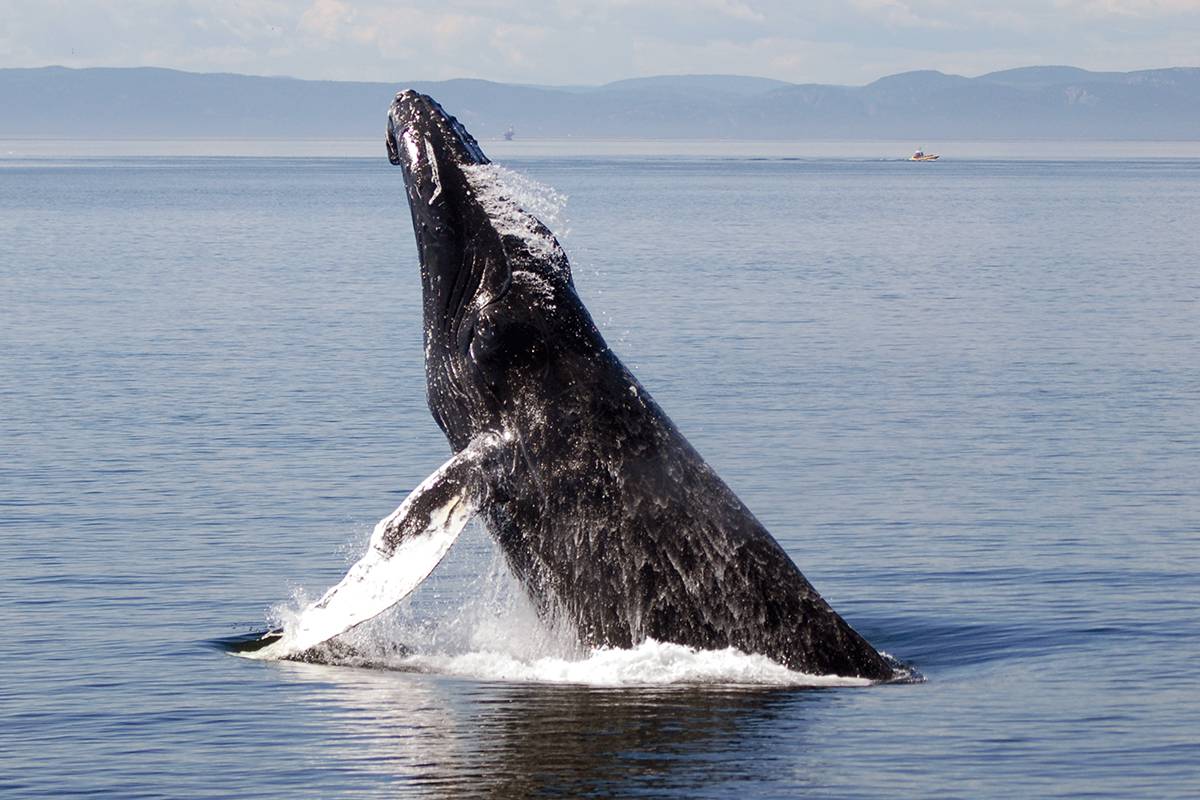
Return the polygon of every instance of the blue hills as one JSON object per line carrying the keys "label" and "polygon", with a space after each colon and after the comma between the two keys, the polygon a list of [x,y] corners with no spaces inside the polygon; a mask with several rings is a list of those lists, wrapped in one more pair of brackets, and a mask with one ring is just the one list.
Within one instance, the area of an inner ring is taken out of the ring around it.
{"label": "blue hills", "polygon": [[210,138],[330,139],[382,137],[385,111],[395,90],[410,87],[431,94],[481,138],[495,138],[511,125],[521,138],[882,139],[1083,139],[1200,140],[1200,68],[1171,68],[1124,72],[1094,72],[1067,66],[1041,66],[1005,70],[971,78],[934,71],[915,71],[885,77],[865,86],[803,84],[735,75],[686,75],[637,78],[596,86],[537,86],[464,79],[433,82],[397,80],[389,83],[317,81],[231,74],[199,74],[159,68],[64,68],[0,69],[0,138],[91,138],[95,139]]}

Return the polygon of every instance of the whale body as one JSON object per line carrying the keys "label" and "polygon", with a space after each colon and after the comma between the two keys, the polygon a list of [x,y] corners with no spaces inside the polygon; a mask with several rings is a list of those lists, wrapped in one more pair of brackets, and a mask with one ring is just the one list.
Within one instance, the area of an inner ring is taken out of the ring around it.
{"label": "whale body", "polygon": [[463,126],[428,97],[409,90],[398,94],[389,111],[386,143],[391,162],[401,167],[422,273],[427,404],[453,450],[453,456],[376,527],[367,552],[340,583],[302,613],[296,627],[258,652],[264,656],[294,656],[378,614],[406,595],[434,568],[468,520],[477,515],[501,547],[507,562],[541,612],[567,619],[584,645],[628,648],[649,638],[707,649],[733,648],[766,656],[796,671],[887,680],[897,670],[828,605],[766,529],[703,459],[607,344],[576,293],[567,256],[549,229],[510,198],[485,154]]}

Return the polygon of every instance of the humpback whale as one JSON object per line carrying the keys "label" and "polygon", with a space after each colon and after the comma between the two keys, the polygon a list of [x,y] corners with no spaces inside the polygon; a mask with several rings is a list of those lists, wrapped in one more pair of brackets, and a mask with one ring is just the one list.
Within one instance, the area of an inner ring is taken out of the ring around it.
{"label": "humpback whale", "polygon": [[885,680],[895,676],[895,668],[829,606],[759,521],[695,450],[607,344],[576,293],[567,256],[550,230],[507,195],[477,141],[433,99],[410,90],[397,95],[389,111],[386,141],[390,162],[401,167],[419,258],[423,298],[425,361],[428,405],[454,454],[375,527],[366,553],[334,587],[255,653],[257,657],[295,657],[395,605],[430,573],[471,518],[480,517],[539,611],[564,616],[585,645],[627,648],[649,638],[705,649],[734,648],[769,657],[797,671]]}

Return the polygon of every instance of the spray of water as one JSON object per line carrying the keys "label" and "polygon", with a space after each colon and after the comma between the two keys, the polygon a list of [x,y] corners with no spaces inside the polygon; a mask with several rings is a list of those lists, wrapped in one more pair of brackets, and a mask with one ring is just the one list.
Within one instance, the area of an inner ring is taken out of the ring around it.
{"label": "spray of water", "polygon": [[[706,651],[666,642],[647,640],[630,649],[582,647],[569,623],[539,615],[482,526],[472,525],[435,575],[413,595],[387,613],[308,654],[307,658],[324,663],[460,676],[483,680],[616,686],[723,685],[830,686],[858,686],[870,684],[864,679],[809,675],[792,671],[764,656],[744,653],[733,648]],[[299,591],[290,605],[275,610],[276,621],[285,621],[304,605],[306,597]]]}
{"label": "spray of water", "polygon": [[516,236],[524,241],[532,254],[541,258],[552,258],[559,249],[553,238],[535,226],[529,215],[535,217],[561,240],[569,234],[569,222],[566,215],[567,196],[560,192],[525,175],[495,164],[465,165],[464,172],[481,205],[500,234]]}

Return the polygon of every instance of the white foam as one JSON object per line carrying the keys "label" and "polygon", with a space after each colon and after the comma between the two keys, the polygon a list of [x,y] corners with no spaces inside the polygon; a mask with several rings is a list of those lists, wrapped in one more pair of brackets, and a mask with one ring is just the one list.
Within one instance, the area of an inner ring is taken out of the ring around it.
{"label": "white foam", "polygon": [[[541,619],[520,589],[503,578],[498,581],[495,563],[490,575],[484,577],[476,588],[485,590],[451,605],[455,609],[449,616],[429,618],[405,603],[392,616],[345,635],[343,639],[353,654],[340,656],[329,650],[328,663],[454,676],[489,681],[584,685],[601,687],[706,685],[725,686],[853,687],[871,685],[870,680],[832,675],[812,675],[791,670],[765,656],[745,653],[736,649],[701,650],[674,643],[647,640],[631,648],[582,648],[570,626]],[[412,651],[397,655],[394,646],[399,641]]]}
{"label": "white foam", "polygon": [[[464,165],[463,171],[480,204],[501,236],[513,236],[521,240],[536,259],[550,260],[562,257],[562,250],[553,235],[547,235],[546,229],[558,231],[559,237],[565,237],[569,231],[565,214],[567,196],[526,176],[495,164]],[[546,228],[535,225],[539,220]]]}
{"label": "white foam", "polygon": [[[482,525],[471,524],[440,569],[413,595],[386,614],[338,637],[343,649],[325,647],[326,663],[463,677],[475,680],[616,687],[643,686],[737,686],[846,687],[871,685],[870,680],[829,675],[812,675],[791,670],[762,655],[748,654],[735,649],[699,650],[678,644],[649,640],[627,649],[582,647],[569,624],[540,616]],[[286,624],[294,609],[276,608],[275,619]],[[292,604],[305,605],[300,596]],[[408,650],[397,652],[397,643]]]}
{"label": "white foam", "polygon": [[557,657],[523,659],[506,652],[476,651],[457,655],[437,654],[419,654],[398,658],[386,665],[402,669],[500,681],[577,684],[608,687],[686,685],[765,685],[821,687],[834,686],[865,686],[872,683],[867,679],[809,675],[791,670],[762,655],[747,654],[733,648],[713,651],[695,649],[678,644],[648,640],[630,649],[599,648],[576,660]]}

